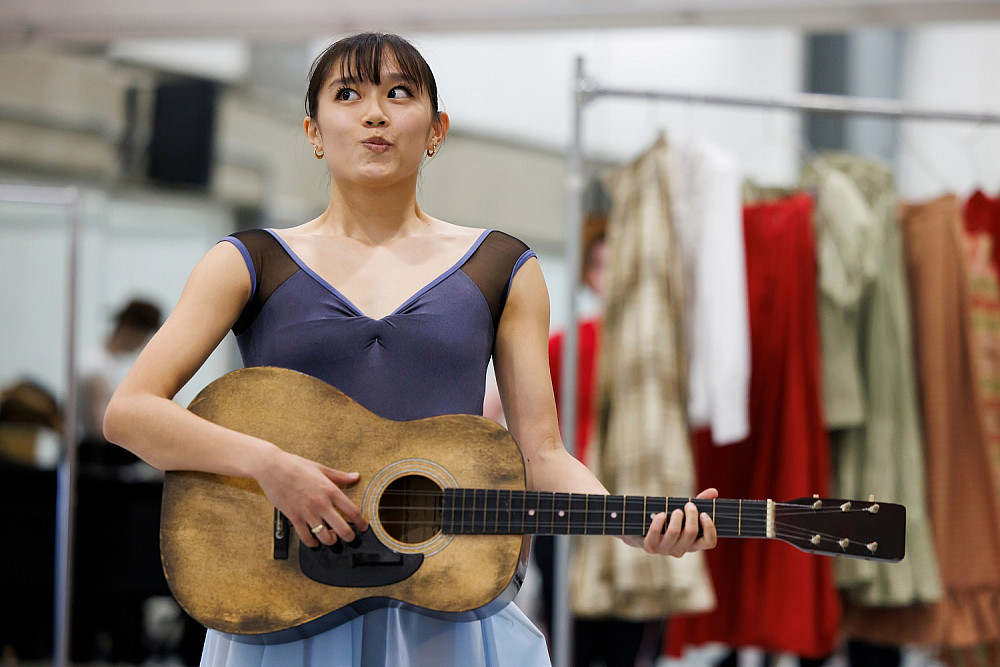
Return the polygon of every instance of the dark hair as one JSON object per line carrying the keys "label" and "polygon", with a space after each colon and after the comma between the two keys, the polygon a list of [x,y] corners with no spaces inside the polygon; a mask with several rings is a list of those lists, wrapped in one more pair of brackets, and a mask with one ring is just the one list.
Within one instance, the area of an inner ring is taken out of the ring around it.
{"label": "dark hair", "polygon": [[387,49],[394,58],[404,76],[412,81],[420,92],[426,92],[431,101],[432,110],[436,116],[440,111],[436,81],[430,68],[421,54],[409,41],[395,34],[372,32],[367,32],[344,38],[327,47],[314,61],[310,69],[308,85],[305,102],[305,110],[308,116],[315,119],[322,88],[329,78],[334,65],[340,62],[341,76],[347,81],[369,81],[379,85],[382,59]]}
{"label": "dark hair", "polygon": [[56,430],[62,430],[62,417],[58,403],[52,393],[40,384],[30,380],[22,380],[2,393],[0,401],[0,422],[28,424],[47,426]]}
{"label": "dark hair", "polygon": [[117,327],[129,326],[146,331],[155,331],[161,325],[161,310],[154,304],[143,300],[133,299],[124,306],[116,315],[115,319]]}

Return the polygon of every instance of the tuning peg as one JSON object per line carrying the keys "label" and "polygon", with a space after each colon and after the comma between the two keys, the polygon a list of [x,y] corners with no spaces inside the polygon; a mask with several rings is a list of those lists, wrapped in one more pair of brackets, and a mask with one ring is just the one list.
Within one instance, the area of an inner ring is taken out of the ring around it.
{"label": "tuning peg", "polygon": [[845,551],[850,544],[850,540],[847,538],[842,538],[838,543]]}
{"label": "tuning peg", "polygon": [[822,501],[818,499],[820,498],[819,494],[813,494],[813,498],[817,499],[815,503],[812,504],[813,509],[817,510],[821,508],[822,506]]}
{"label": "tuning peg", "polygon": [[810,540],[813,545],[819,545],[821,542],[821,535],[817,534],[815,534]]}
{"label": "tuning peg", "polygon": [[869,506],[866,511],[873,514],[877,514],[879,510],[879,505],[876,503]]}
{"label": "tuning peg", "polygon": [[878,547],[878,543],[875,541],[872,542],[866,545],[868,549],[871,553],[875,553]]}
{"label": "tuning peg", "polygon": [[840,506],[841,511],[846,512],[850,510],[851,506],[851,502],[847,501],[841,505]]}

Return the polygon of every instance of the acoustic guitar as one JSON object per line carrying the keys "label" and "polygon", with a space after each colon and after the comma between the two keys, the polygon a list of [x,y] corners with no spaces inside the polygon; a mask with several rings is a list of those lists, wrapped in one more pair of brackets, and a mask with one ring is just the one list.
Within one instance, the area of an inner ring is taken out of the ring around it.
{"label": "acoustic guitar", "polygon": [[[169,587],[184,609],[205,626],[260,643],[275,643],[310,636],[382,605],[409,606],[424,613],[462,620],[486,617],[513,599],[523,581],[530,534],[645,535],[653,514],[683,507],[688,498],[526,492],[522,453],[507,431],[493,421],[478,416],[452,415],[402,422],[381,419],[323,381],[290,370],[258,367],[234,371],[211,383],[192,402],[189,410],[217,424],[268,440],[291,452],[341,470],[360,471],[360,481],[343,489],[369,520],[370,528],[352,542],[311,548],[300,543],[284,517],[274,509],[254,480],[177,470],[166,473],[161,516],[161,556]],[[766,500],[695,500],[700,510],[713,516],[720,537],[775,538],[812,553],[891,561],[904,557],[905,507],[893,504],[839,499],[803,498],[785,502]]]}

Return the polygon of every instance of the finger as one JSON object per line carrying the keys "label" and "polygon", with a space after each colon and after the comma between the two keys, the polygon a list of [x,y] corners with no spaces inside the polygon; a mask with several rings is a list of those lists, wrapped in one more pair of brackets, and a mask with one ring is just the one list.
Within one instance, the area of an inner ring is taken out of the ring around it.
{"label": "finger", "polygon": [[707,488],[700,493],[695,497],[698,499],[711,499],[718,498],[718,490],[715,488]]}
{"label": "finger", "polygon": [[336,485],[330,494],[330,499],[340,514],[360,531],[367,530],[368,524],[360,509],[348,498],[339,485],[347,484],[355,482],[359,479],[359,473],[355,472],[347,473],[323,467],[324,474]]}
{"label": "finger", "polygon": [[306,546],[312,548],[319,546],[320,542],[312,532],[310,528],[305,521],[289,519],[293,526],[300,541]]}
{"label": "finger", "polygon": [[331,543],[338,537],[346,542],[352,542],[355,538],[355,532],[351,525],[337,512],[333,512],[334,516],[324,521],[329,528],[326,533],[331,536]]}
{"label": "finger", "polygon": [[660,543],[663,539],[667,517],[666,512],[661,512],[653,515],[646,535],[642,543],[642,548],[646,551],[652,553],[656,553]]}
{"label": "finger", "polygon": [[330,546],[336,543],[339,538],[336,532],[334,532],[326,521],[321,519],[310,523],[311,526],[310,531],[321,544]]}
{"label": "finger", "polygon": [[344,472],[321,465],[321,468],[326,476],[338,485],[347,485],[356,482],[360,479],[360,473],[356,472]]}
{"label": "finger", "polygon": [[368,524],[362,512],[357,506],[339,487],[334,487],[329,494],[329,498],[334,507],[337,511],[339,518],[346,522],[348,522],[361,531],[367,530]]}
{"label": "finger", "polygon": [[684,519],[684,513],[679,509],[675,509],[671,513],[658,543],[655,543],[655,553],[664,554],[673,554],[677,542],[681,535]]}
{"label": "finger", "polygon": [[708,514],[703,512],[700,516],[700,521],[703,535],[699,542],[699,549],[711,549],[715,547],[717,543],[717,531],[714,522]]}
{"label": "finger", "polygon": [[674,510],[675,515],[683,517],[681,521],[683,525],[681,526],[676,539],[668,552],[668,554],[679,558],[691,550],[691,546],[698,537],[698,508],[690,501],[684,505],[684,510]]}
{"label": "finger", "polygon": [[689,501],[684,507],[685,518],[682,537],[687,544],[688,549],[698,538],[700,529],[699,509],[693,502]]}

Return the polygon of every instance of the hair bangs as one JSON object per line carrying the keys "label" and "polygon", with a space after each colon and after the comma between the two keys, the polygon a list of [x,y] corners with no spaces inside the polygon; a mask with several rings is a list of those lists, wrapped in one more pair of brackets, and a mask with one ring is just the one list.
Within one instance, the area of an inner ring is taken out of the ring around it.
{"label": "hair bangs", "polygon": [[315,62],[310,73],[310,82],[306,103],[306,112],[314,118],[320,87],[330,78],[334,67],[339,66],[339,76],[346,82],[369,82],[380,85],[382,68],[387,58],[394,62],[403,77],[420,92],[429,94],[433,111],[439,112],[436,83],[432,72],[424,59],[412,44],[398,35],[383,33],[362,33],[333,43]]}

